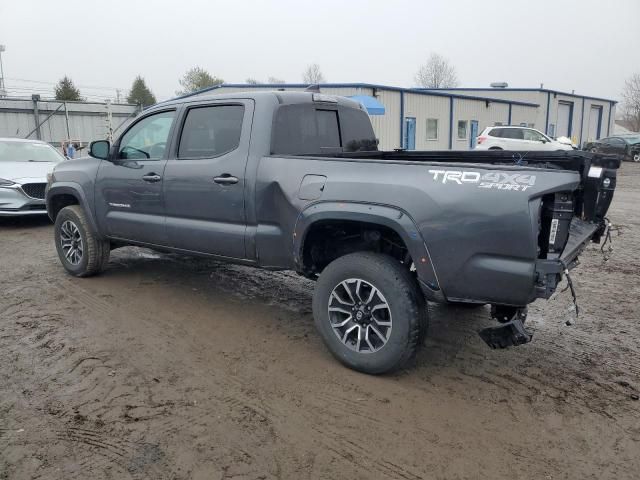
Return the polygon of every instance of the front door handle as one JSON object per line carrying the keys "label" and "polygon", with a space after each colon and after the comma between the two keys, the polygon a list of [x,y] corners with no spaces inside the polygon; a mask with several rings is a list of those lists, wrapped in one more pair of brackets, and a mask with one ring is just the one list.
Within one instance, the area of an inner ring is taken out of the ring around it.
{"label": "front door handle", "polygon": [[212,180],[216,183],[224,185],[229,185],[238,183],[238,178],[230,175],[231,174],[225,174],[216,177]]}
{"label": "front door handle", "polygon": [[154,173],[150,173],[143,176],[142,179],[147,182],[154,183],[161,181],[162,177],[159,175]]}

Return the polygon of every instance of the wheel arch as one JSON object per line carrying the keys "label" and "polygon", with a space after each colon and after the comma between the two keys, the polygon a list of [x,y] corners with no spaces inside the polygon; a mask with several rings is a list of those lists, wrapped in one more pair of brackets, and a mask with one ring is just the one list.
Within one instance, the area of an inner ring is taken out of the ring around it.
{"label": "wheel arch", "polygon": [[51,220],[55,222],[57,216],[64,207],[71,205],[79,205],[85,212],[93,230],[97,233],[98,231],[96,223],[85,194],[79,184],[71,182],[65,182],[55,184],[48,189],[46,196],[46,202],[47,212]]}
{"label": "wheel arch", "polygon": [[415,266],[418,279],[422,288],[430,299],[437,301],[444,300],[428,250],[427,246],[414,221],[407,213],[396,207],[374,204],[347,202],[320,202],[309,206],[300,213],[296,222],[293,235],[293,248],[295,268],[299,273],[309,274],[309,266],[304,256],[310,247],[309,243],[314,238],[310,235],[315,229],[328,224],[339,224],[344,222],[364,226],[379,227],[396,234],[406,248]]}

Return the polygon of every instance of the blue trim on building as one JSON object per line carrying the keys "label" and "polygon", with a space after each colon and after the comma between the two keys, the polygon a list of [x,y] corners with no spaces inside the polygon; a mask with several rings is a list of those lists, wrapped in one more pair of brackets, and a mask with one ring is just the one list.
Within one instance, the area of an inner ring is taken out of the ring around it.
{"label": "blue trim on building", "polygon": [[551,93],[549,92],[547,92],[547,98],[546,115],[545,130],[545,134],[548,134],[549,118],[549,117],[550,111],[549,113],[550,107],[550,97]]}
{"label": "blue trim on building", "polygon": [[584,121],[584,114],[585,100],[583,97],[582,102],[581,120],[580,129],[580,139],[578,147],[582,148],[583,139]]}
{"label": "blue trim on building", "polygon": [[[482,97],[449,93],[423,89],[413,88],[406,88],[364,83],[328,83],[324,84],[320,84],[320,88],[351,88],[374,89],[417,94],[422,95],[465,99],[484,102],[489,101],[494,103],[509,104],[531,107],[539,107],[539,104],[486,97]],[[217,86],[211,87],[183,96],[170,99],[175,100],[203,93],[220,88],[226,87],[231,88],[247,88],[245,89],[259,88],[263,89],[268,87],[273,89],[296,88],[307,88],[310,84],[222,84]]]}
{"label": "blue trim on building", "polygon": [[499,88],[473,87],[471,88],[458,87],[454,88],[431,89],[423,88],[421,89],[423,90],[461,91],[507,91],[542,92],[578,98],[584,98],[597,101],[618,103],[616,100],[597,97],[586,96],[554,90],[541,88]]}
{"label": "blue trim on building", "polygon": [[454,97],[450,97],[450,105],[449,132],[449,150],[452,150],[453,141],[453,137],[454,107]]}
{"label": "blue trim on building", "polygon": [[508,120],[507,125],[511,125],[512,119],[512,105],[513,104],[509,103],[508,116]]}
{"label": "blue trim on building", "polygon": [[403,148],[404,144],[404,92],[400,92],[400,139],[399,148]]}

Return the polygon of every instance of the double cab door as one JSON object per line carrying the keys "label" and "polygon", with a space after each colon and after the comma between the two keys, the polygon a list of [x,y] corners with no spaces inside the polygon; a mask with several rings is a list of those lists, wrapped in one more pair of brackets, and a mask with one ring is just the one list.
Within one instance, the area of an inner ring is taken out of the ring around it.
{"label": "double cab door", "polygon": [[96,187],[96,207],[104,230],[111,237],[130,241],[234,258],[246,258],[245,245],[246,220],[244,199],[245,179],[253,105],[251,100],[217,102],[191,102],[163,112],[156,111],[140,119],[128,129],[114,147],[111,160],[101,162]]}

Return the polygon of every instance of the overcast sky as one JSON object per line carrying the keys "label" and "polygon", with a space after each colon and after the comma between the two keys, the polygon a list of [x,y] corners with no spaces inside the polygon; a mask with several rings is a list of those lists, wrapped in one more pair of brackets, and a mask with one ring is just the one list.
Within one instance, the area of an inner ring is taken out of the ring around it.
{"label": "overcast sky", "polygon": [[141,73],[160,101],[176,94],[179,76],[196,64],[228,82],[243,82],[248,76],[265,81],[270,75],[298,83],[307,64],[317,62],[329,82],[361,82],[413,87],[415,72],[432,51],[446,56],[456,68],[461,86],[482,87],[493,81],[507,81],[511,87],[537,87],[542,83],[547,88],[618,99],[626,77],[640,70],[640,0],[615,0],[445,1],[351,0],[205,1],[113,0],[98,2],[83,0],[1,0],[0,5],[0,44],[7,45],[3,57],[7,90],[22,88],[21,93],[49,88],[66,73],[81,87],[110,87],[102,90],[81,88],[83,95],[115,95],[111,89],[128,89],[134,77]]}

